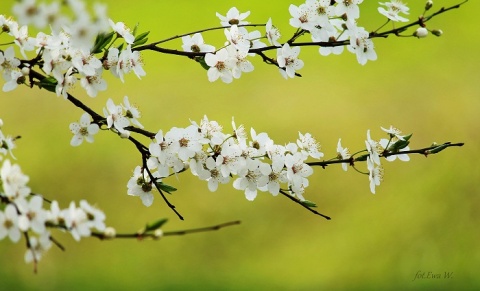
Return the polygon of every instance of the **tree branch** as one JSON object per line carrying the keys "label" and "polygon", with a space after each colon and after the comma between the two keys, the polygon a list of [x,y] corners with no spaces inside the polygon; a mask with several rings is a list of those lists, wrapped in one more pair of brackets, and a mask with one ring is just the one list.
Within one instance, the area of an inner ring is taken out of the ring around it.
{"label": "tree branch", "polygon": [[291,200],[305,208],[311,212],[322,217],[323,217],[328,220],[332,220],[331,219],[330,217],[320,213],[307,205],[303,203],[297,198],[289,194],[282,190],[280,190],[280,193]]}
{"label": "tree branch", "polygon": [[[227,227],[240,224],[240,221],[233,221],[220,224],[207,227],[198,228],[182,230],[174,231],[169,231],[163,232],[163,236],[185,235],[188,234],[201,232],[214,231]],[[132,238],[141,240],[147,238],[157,239],[160,237],[151,232],[146,233],[131,233],[117,234],[112,238]],[[90,235],[98,238],[102,240],[107,239],[113,239],[110,237],[105,237],[104,233],[96,232],[92,232]]]}

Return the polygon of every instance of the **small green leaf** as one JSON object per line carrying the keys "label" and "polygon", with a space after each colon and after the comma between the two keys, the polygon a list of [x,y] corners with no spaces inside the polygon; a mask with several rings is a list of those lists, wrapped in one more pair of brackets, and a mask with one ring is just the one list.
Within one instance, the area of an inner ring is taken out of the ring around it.
{"label": "small green leaf", "polygon": [[369,158],[369,154],[365,154],[367,155],[363,155],[356,158],[355,161],[366,161],[367,159],[368,156]]}
{"label": "small green leaf", "polygon": [[157,187],[161,190],[167,192],[168,194],[172,194],[173,191],[174,193],[177,189],[175,187],[165,184],[162,182],[156,182]]}
{"label": "small green leaf", "polygon": [[137,46],[145,44],[148,40],[148,38],[146,38],[136,41],[132,44],[132,48]]}
{"label": "small green leaf", "polygon": [[114,32],[109,32],[111,33],[101,33],[97,35],[94,46],[91,50],[91,53],[94,54],[101,53],[104,48],[110,43],[114,35]]}
{"label": "small green leaf", "polygon": [[198,57],[194,57],[194,60],[199,63],[200,63],[200,64],[205,70],[209,70],[210,68],[211,67],[207,65],[205,61],[205,58],[200,56],[196,56]]}
{"label": "small green leaf", "polygon": [[103,33],[99,33],[99,35],[98,33],[94,42],[94,46],[95,46],[100,43],[102,43],[104,39],[104,35],[106,34]]}
{"label": "small green leaf", "polygon": [[124,43],[123,43],[121,44],[116,48],[120,51],[124,50],[123,49]]}
{"label": "small green leaf", "polygon": [[140,23],[137,23],[134,28],[132,32],[132,35],[136,36],[134,35],[136,35],[139,24]]}
{"label": "small green leaf", "polygon": [[102,45],[102,49],[110,43],[115,35],[115,32],[111,32],[107,34],[106,34]]}
{"label": "small green leaf", "polygon": [[42,88],[52,92],[55,92],[56,86],[58,82],[57,81],[54,77],[50,76],[46,77],[39,82],[35,83],[40,87],[38,88]]}
{"label": "small green leaf", "polygon": [[405,141],[409,141],[413,134],[414,133],[410,134],[405,136],[403,136],[403,138]]}
{"label": "small green leaf", "polygon": [[408,146],[410,142],[407,140],[399,140],[393,144],[392,145],[388,147],[388,150],[392,152],[397,152],[402,149]]}
{"label": "small green leaf", "polygon": [[305,201],[300,201],[302,205],[310,208],[315,207],[317,207],[316,203],[312,202],[313,201],[303,200]]}
{"label": "small green leaf", "polygon": [[141,33],[140,35],[136,36],[134,42],[136,42],[144,39],[147,38],[147,37],[150,32],[151,31],[146,31],[148,32]]}
{"label": "small green leaf", "polygon": [[449,147],[450,143],[449,142],[444,144],[443,144],[432,149],[427,151],[428,154],[434,154],[439,152],[443,150],[448,147]]}
{"label": "small green leaf", "polygon": [[162,227],[168,220],[167,218],[163,218],[151,223],[147,223],[145,227],[144,232],[147,232],[154,231]]}

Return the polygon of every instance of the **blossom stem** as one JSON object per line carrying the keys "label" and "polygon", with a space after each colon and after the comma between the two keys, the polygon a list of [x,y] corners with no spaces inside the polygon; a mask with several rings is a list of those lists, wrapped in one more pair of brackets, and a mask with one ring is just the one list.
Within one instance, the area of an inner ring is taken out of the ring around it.
{"label": "blossom stem", "polygon": [[387,21],[373,32],[373,33],[377,33],[377,31],[378,31],[390,22],[390,19],[387,18]]}
{"label": "blossom stem", "polygon": [[[191,58],[196,57],[204,57],[207,52],[188,52],[164,48],[156,45],[185,36],[206,31],[217,30],[227,28],[222,26],[223,27],[214,27],[200,30],[180,35],[173,36],[169,38],[148,44],[132,48],[132,51],[150,50],[162,53],[175,55],[186,56]],[[421,17],[416,21],[394,29],[379,33],[376,33],[381,27],[375,31],[370,33],[369,38],[388,37],[388,35],[393,34],[397,36],[408,28],[413,26],[420,25],[428,21],[434,17],[450,10],[458,8],[468,2],[468,0],[464,0],[464,1],[455,5],[446,8],[444,7],[432,14],[426,17]],[[305,33],[305,30],[298,29],[294,34],[287,42],[291,47],[298,46],[313,46],[330,47],[345,46],[350,44],[350,40],[327,42],[301,42],[295,43],[294,41],[299,37]],[[265,56],[259,52],[274,50],[279,47],[273,46],[267,46],[262,48],[250,49],[248,53],[254,53],[262,56],[264,62],[271,64]],[[266,24],[247,24],[238,26],[263,26]]]}
{"label": "blossom stem", "polygon": [[[194,233],[212,231],[218,230],[222,228],[240,224],[242,222],[238,221],[232,221],[211,226],[207,227],[198,228],[182,230],[174,231],[167,231],[163,233],[163,236],[167,236],[184,235]],[[152,231],[147,233],[141,233],[143,234],[135,233],[130,233],[116,234],[114,238],[130,238],[141,239],[148,238],[159,239]],[[107,238],[104,233],[96,232],[92,232],[91,235],[98,238],[102,240]]]}
{"label": "blossom stem", "polygon": [[63,251],[65,251],[66,250],[64,246],[53,237],[51,235],[49,238],[52,243],[53,243],[59,248]]}
{"label": "blossom stem", "polygon": [[[219,27],[215,27],[203,29],[191,32],[173,36],[166,39],[162,40],[143,46],[140,46],[136,48],[132,49],[133,50],[143,50],[143,47],[152,45],[155,46],[159,44],[163,43],[176,39],[186,36],[195,34],[196,33],[200,33],[208,31],[218,30],[228,28],[231,26],[221,26]],[[246,27],[250,26],[251,27],[264,26],[267,24],[245,24],[241,25],[236,25],[239,27]]]}
{"label": "blossom stem", "polygon": [[36,275],[37,271],[38,259],[35,253],[35,250],[33,246],[31,245],[30,240],[28,233],[29,232],[25,232],[27,231],[23,232],[24,235],[26,240],[26,246],[28,250],[29,248],[32,254],[33,260],[33,264],[34,272]]}
{"label": "blossom stem", "polygon": [[309,205],[304,204],[297,198],[289,194],[282,190],[280,190],[279,193],[280,193],[291,200],[305,208],[311,212],[324,218],[328,220],[331,220],[331,217],[325,215],[321,213],[320,213],[311,207],[307,206]]}
{"label": "blossom stem", "polygon": [[[464,143],[456,143],[446,142],[439,145],[432,145],[432,146],[414,150],[403,151],[393,152],[384,152],[379,156],[386,157],[395,155],[410,154],[420,154],[426,156],[438,153],[439,151],[449,147],[459,147],[464,145]],[[354,159],[353,158],[338,160],[333,160],[314,162],[309,162],[305,164],[312,166],[320,166],[323,168],[331,164],[338,164],[347,163],[352,164],[358,161],[365,161],[361,157]]]}
{"label": "blossom stem", "polygon": [[436,12],[426,17],[419,17],[419,20],[391,30],[380,33],[376,33],[376,32],[370,34],[369,38],[384,37],[386,37],[391,34],[394,34],[398,36],[399,34],[400,33],[404,31],[408,28],[412,26],[420,25],[425,23],[434,17],[438,15],[453,9],[456,9],[468,2],[468,0],[466,0],[462,2],[452,6],[446,8],[444,7],[441,8]]}
{"label": "blossom stem", "polygon": [[[163,192],[155,181],[158,179],[153,176],[147,165],[147,155],[143,153],[142,152],[143,170],[144,168],[147,172],[151,181],[154,182],[155,187],[159,192],[161,196],[169,208],[177,215],[180,220],[184,220],[183,216],[177,211],[175,205],[171,204],[164,194]],[[148,154],[148,150],[147,148],[147,152]],[[130,136],[129,139],[131,138]]]}

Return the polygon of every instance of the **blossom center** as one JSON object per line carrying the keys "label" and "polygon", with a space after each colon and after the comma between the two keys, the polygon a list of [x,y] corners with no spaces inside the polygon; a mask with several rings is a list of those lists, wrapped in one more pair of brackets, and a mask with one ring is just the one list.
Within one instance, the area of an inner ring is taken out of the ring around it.
{"label": "blossom center", "polygon": [[79,133],[83,136],[87,136],[89,135],[88,130],[86,127],[82,127],[79,131]]}
{"label": "blossom center", "polygon": [[219,171],[217,169],[213,169],[209,172],[211,173],[211,177],[213,178],[217,178],[219,175]]}
{"label": "blossom center", "polygon": [[291,167],[293,168],[291,168],[293,173],[295,174],[301,171],[303,167],[301,164],[296,164]]}
{"label": "blossom center", "polygon": [[197,53],[201,51],[199,46],[195,44],[194,43],[191,47],[192,52],[196,52]]}
{"label": "blossom center", "polygon": [[303,15],[299,17],[299,21],[302,23],[306,23],[308,22],[308,18],[306,14],[303,14]]}
{"label": "blossom center", "polygon": [[226,69],[226,66],[224,62],[220,61],[214,66],[216,67],[218,71],[222,71]]}
{"label": "blossom center", "polygon": [[183,139],[182,137],[179,141],[180,146],[183,147],[187,147],[189,143],[189,140],[183,137]]}

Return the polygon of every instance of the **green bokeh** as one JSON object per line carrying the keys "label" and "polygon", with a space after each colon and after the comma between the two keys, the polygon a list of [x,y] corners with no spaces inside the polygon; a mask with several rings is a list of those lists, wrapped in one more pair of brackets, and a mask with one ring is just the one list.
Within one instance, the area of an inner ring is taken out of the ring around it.
{"label": "green bokeh", "polygon": [[[214,232],[164,238],[160,241],[117,240],[104,242],[87,238],[77,243],[68,234],[56,233],[55,237],[67,248],[65,253],[54,247],[41,260],[37,276],[23,260],[24,242],[13,244],[7,240],[0,241],[0,289],[97,290],[342,290],[402,289],[449,290],[479,289],[479,213],[479,138],[480,80],[477,21],[480,2],[472,0],[462,8],[442,15],[429,23],[429,28],[442,28],[443,37],[375,39],[378,60],[361,67],[350,53],[322,58],[315,48],[303,48],[300,56],[307,64],[300,72],[304,77],[284,81],[277,70],[262,63],[259,57],[254,58],[255,71],[230,84],[208,82],[205,70],[189,59],[147,52],[142,53],[147,74],[142,80],[128,74],[125,84],[107,76],[109,90],[92,99],[78,86],[73,94],[100,113],[108,97],[119,103],[126,94],[142,111],[142,123],[151,131],[189,125],[189,119],[198,121],[205,115],[229,128],[232,116],[240,124],[267,132],[278,143],[294,141],[299,132],[309,132],[318,139],[327,158],[334,156],[338,137],[353,151],[363,148],[367,128],[371,129],[373,138],[383,137],[380,127],[393,125],[413,135],[411,147],[420,148],[435,142],[466,142],[464,148],[453,148],[431,157],[412,156],[409,163],[397,162],[385,165],[385,177],[375,196],[370,193],[367,178],[351,170],[344,174],[340,167],[317,168],[311,179],[306,198],[318,203],[320,212],[333,216],[330,222],[315,216],[284,198],[261,193],[254,202],[247,201],[242,192],[232,190],[231,184],[220,186],[218,192],[210,193],[205,183],[187,174],[169,180],[179,190],[170,198],[187,220],[180,222],[158,197],[150,208],[145,208],[138,199],[126,196],[126,183],[140,158],[133,145],[110,134],[98,134],[93,145],[85,144],[78,148],[71,148],[68,124],[81,116],[81,111],[62,99],[42,90],[21,88],[9,93],[0,92],[0,116],[5,124],[3,132],[22,135],[15,153],[24,172],[30,176],[30,187],[66,207],[68,202],[85,198],[101,207],[107,215],[107,223],[121,232],[134,232],[147,222],[162,217],[171,219],[163,230],[193,228],[239,219],[243,224]],[[248,19],[253,23],[265,22],[270,15],[286,37],[294,31],[288,25],[290,1],[118,1],[109,1],[109,15],[116,21],[123,21],[130,26],[140,23],[140,30],[150,30],[151,41],[219,24],[214,12],[225,13],[232,6],[253,12]],[[376,11],[377,1],[365,1],[359,24],[371,30],[382,24],[383,19]],[[414,279],[418,272],[441,274],[453,272],[453,279]],[[203,34],[207,42],[220,46],[223,42],[223,32]],[[411,1],[411,20],[422,12],[421,1]],[[0,3],[1,13],[9,13],[12,0]],[[435,9],[458,1],[435,1]],[[180,49],[180,42],[175,41],[169,47]]]}

